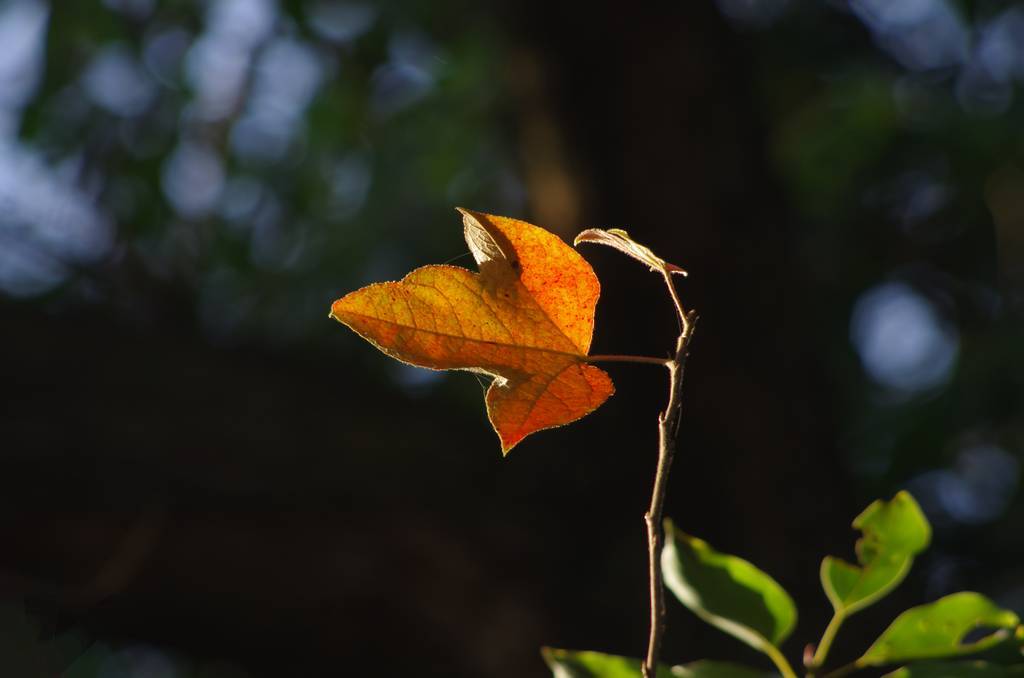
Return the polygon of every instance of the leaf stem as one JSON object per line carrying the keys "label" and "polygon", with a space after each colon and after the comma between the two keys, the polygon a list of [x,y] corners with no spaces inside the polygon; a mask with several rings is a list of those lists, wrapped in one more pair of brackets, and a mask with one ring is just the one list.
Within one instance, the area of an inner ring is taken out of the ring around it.
{"label": "leaf stem", "polygon": [[828,624],[816,649],[810,666],[808,667],[813,671],[819,668],[825,663],[826,659],[836,635],[845,619],[845,615],[837,610]]}
{"label": "leaf stem", "polygon": [[[650,592],[650,630],[647,654],[642,669],[644,678],[654,678],[665,628],[664,586],[660,560],[664,542],[663,525],[663,510],[669,474],[676,447],[676,438],[681,418],[681,390],[688,351],[695,327],[697,317],[695,313],[685,313],[670,273],[666,270],[663,274],[679,318],[681,330],[673,359],[665,362],[670,378],[668,403],[659,418],[659,452],[650,505],[644,516],[647,530],[648,543]],[[785,678],[795,678],[791,671]]]}
{"label": "leaf stem", "polygon": [[[686,335],[690,333],[689,325],[691,321],[686,312],[682,304],[673,280],[671,272],[668,268],[662,268],[661,273],[666,284],[675,309],[681,332],[681,336]],[[696,319],[695,315],[692,320]]]}
{"label": "leaf stem", "polygon": [[835,670],[824,675],[823,678],[841,678],[848,675],[861,668],[856,661],[854,661],[840,667]]}
{"label": "leaf stem", "polygon": [[768,643],[762,650],[771,660],[779,670],[783,678],[796,678],[796,674],[788,661],[778,648]]}
{"label": "leaf stem", "polygon": [[587,362],[628,362],[659,365],[667,367],[671,361],[670,359],[643,356],[608,354],[595,354],[586,357]]}

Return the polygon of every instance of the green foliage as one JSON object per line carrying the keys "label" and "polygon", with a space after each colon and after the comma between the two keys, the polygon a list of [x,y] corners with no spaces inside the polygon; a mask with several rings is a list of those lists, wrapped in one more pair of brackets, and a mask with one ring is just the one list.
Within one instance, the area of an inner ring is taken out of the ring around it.
{"label": "green foliage", "polygon": [[859,566],[850,564],[832,556],[824,557],[821,567],[822,585],[837,614],[849,615],[870,605],[886,595],[902,581],[910,569],[915,555],[927,548],[932,531],[917,503],[908,492],[899,492],[889,503],[877,499],[854,520],[853,527],[864,533],[855,545]]}
{"label": "green foliage", "polygon": [[916,664],[911,667],[905,667],[886,675],[885,678],[1011,678],[1017,676],[1024,676],[1024,665],[1016,666],[1006,666],[977,661],[966,661],[962,662],[925,662]]}
{"label": "green foliage", "polygon": [[[542,656],[556,678],[634,678],[639,675],[641,662],[637,659],[588,651],[573,651],[561,649],[542,648]],[[734,663],[703,660],[684,665],[670,667],[663,665],[658,665],[657,678],[764,678],[764,673]]]}
{"label": "green foliage", "polygon": [[[945,597],[933,603],[912,608],[901,614],[857,662],[864,666],[877,666],[909,660],[939,658],[971,654],[992,647],[1008,637],[1021,621],[1015,613],[1001,609],[980,593],[960,592]],[[973,642],[964,642],[965,635],[978,628],[992,628],[996,630]]]}
{"label": "green foliage", "polygon": [[750,563],[738,557],[717,552],[705,542],[675,529],[670,521],[665,521],[666,543],[661,559],[666,585],[682,603],[707,622],[762,652],[769,646],[778,646],[790,635],[796,623],[797,611],[791,597],[776,581]]}
{"label": "green foliage", "polygon": [[[959,592],[902,612],[857,661],[829,672],[824,667],[830,646],[846,617],[886,596],[904,579],[915,558],[930,542],[931,528],[913,496],[902,491],[888,501],[874,501],[852,523],[863,534],[856,544],[857,566],[830,556],[822,560],[822,585],[836,612],[812,657],[805,657],[810,676],[845,676],[862,669],[914,662],[887,674],[886,678],[987,678],[1024,676],[1024,654],[1020,650],[1024,634],[1018,615],[973,592]],[[688,608],[705,621],[766,654],[785,678],[797,675],[779,648],[794,629],[798,612],[789,595],[775,580],[744,559],[715,551],[706,542],[682,532],[666,521],[666,543],[661,557],[666,586]],[[597,653],[544,649],[544,657],[556,678],[615,678],[640,675],[640,660]],[[683,666],[659,666],[658,677],[687,676],[698,678],[713,676],[741,677],[761,675],[747,667],[703,661]],[[973,655],[996,648],[1008,650],[1002,658],[988,651],[985,661],[935,661]]]}
{"label": "green foliage", "polygon": [[72,634],[67,634],[50,638],[42,638],[43,634],[37,623],[27,615],[21,605],[5,604],[0,606],[0,656],[4,661],[3,668],[12,675],[32,678],[56,675],[77,675],[65,672],[67,668],[85,651],[86,643]]}
{"label": "green foliage", "polygon": [[61,674],[62,678],[94,678],[108,674],[115,668],[120,672],[130,675],[131,668],[124,659],[115,655],[108,647],[101,645],[94,645],[80,656]]}
{"label": "green foliage", "polygon": [[[3,671],[0,675],[13,678],[108,678],[112,676],[134,676],[151,675],[152,654],[145,652],[140,653],[129,647],[119,649],[103,643],[92,643],[80,632],[72,630],[55,635],[43,632],[36,620],[27,614],[23,606],[14,604],[0,604],[0,655]],[[158,656],[166,663],[166,671],[158,675],[172,675],[178,678],[243,678],[247,674],[240,669],[217,662],[199,665],[168,652],[156,651]]]}
{"label": "green foliage", "polygon": [[[842,204],[857,187],[860,174],[877,163],[897,132],[898,119],[889,90],[889,84],[883,79],[867,75],[850,79],[824,95],[810,99],[805,108],[780,127],[775,154],[784,177],[798,189],[799,207],[811,216],[821,216],[831,206]],[[821,172],[820,167],[835,167],[837,171]]]}
{"label": "green foliage", "polygon": [[[506,94],[492,74],[501,58],[489,26],[476,21],[471,29],[433,31],[417,25],[411,2],[388,8],[366,6],[369,23],[342,43],[318,30],[310,17],[275,3],[260,3],[268,14],[266,33],[245,50],[219,33],[217,3],[157,2],[141,24],[111,4],[56,2],[49,5],[45,66],[39,88],[25,109],[20,138],[44,165],[49,158],[87,156],[103,192],[96,200],[116,221],[115,244],[138,257],[129,275],[143,288],[142,280],[170,280],[195,297],[202,326],[220,337],[268,336],[293,342],[322,325],[322,301],[330,290],[363,283],[373,269],[400,270],[402,254],[378,243],[402,239],[417,258],[447,260],[458,247],[455,237],[444,238],[453,202],[515,206],[518,199],[506,189],[509,180],[520,182],[498,118]],[[279,45],[308,61],[309,99],[287,104],[294,111],[277,142],[247,143],[244,129],[287,96],[287,82],[261,78]],[[138,110],[110,111],[90,96],[89,73],[113,46],[126,64],[146,64],[137,74],[152,101]],[[218,76],[199,76],[205,52],[193,45],[220,44],[237,52],[239,75],[245,84],[231,109],[203,114],[201,83]],[[182,210],[167,182],[177,150],[198,145],[218,171],[208,190],[215,199],[199,211]],[[394,45],[413,42],[422,49],[413,58],[419,81],[384,88],[381,74],[411,67],[396,57]],[[182,47],[165,55],[156,74],[150,58],[159,36],[181,35]],[[451,6],[433,6],[429,25],[456,27]],[[72,242],[88,229],[58,223],[58,238]],[[49,258],[46,248],[26,239],[37,255]],[[242,36],[255,29],[244,25],[234,29]],[[65,105],[71,91],[75,106]]]}

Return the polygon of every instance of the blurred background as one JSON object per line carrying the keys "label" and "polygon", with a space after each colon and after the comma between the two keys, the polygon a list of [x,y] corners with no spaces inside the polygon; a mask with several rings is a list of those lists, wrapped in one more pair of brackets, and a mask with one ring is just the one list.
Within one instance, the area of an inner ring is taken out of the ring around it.
{"label": "blurred background", "polygon": [[[52,677],[76,660],[76,677],[131,678],[399,675],[524,677],[547,675],[538,650],[545,645],[640,655],[648,634],[644,523],[656,452],[656,418],[667,394],[664,373],[642,365],[609,365],[618,393],[595,414],[569,427],[537,434],[503,460],[474,375],[422,371],[393,362],[326,316],[332,300],[368,282],[397,278],[420,264],[470,265],[454,205],[528,219],[569,239],[583,227],[621,227],[691,273],[680,285],[685,302],[701,314],[684,391],[684,423],[666,511],[682,528],[761,565],[795,595],[802,617],[787,650],[792,662],[819,637],[831,611],[816,578],[825,552],[853,559],[851,519],[872,500],[909,488],[935,526],[935,542],[897,594],[851,621],[837,640],[835,660],[852,659],[901,609],[966,587],[1024,614],[1024,103],[1024,3],[944,0],[753,0],[590,6],[585,13],[553,2],[261,0],[0,0],[0,674]],[[657,277],[611,250],[585,250],[603,283],[593,351],[665,355],[675,340],[675,319]],[[671,602],[665,659],[764,661]]]}

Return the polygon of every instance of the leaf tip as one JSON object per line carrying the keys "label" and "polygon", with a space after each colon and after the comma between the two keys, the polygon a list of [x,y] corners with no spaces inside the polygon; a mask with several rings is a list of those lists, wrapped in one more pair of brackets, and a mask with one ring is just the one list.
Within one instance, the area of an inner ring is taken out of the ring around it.
{"label": "leaf tip", "polygon": [[598,229],[586,229],[580,232],[573,240],[573,245],[574,247],[578,246],[581,242],[587,242],[591,241],[595,239],[595,235]]}
{"label": "leaf tip", "polygon": [[684,269],[674,264],[666,262],[665,265],[665,270],[672,274],[680,275],[684,277],[688,277],[688,272]]}
{"label": "leaf tip", "polygon": [[343,322],[342,317],[341,307],[344,297],[342,297],[334,301],[331,306],[328,317],[333,319],[339,322]]}
{"label": "leaf tip", "polygon": [[470,228],[473,226],[480,226],[480,221],[476,213],[472,210],[462,207],[456,206],[455,209],[461,216],[465,228]]}
{"label": "leaf tip", "polygon": [[510,453],[525,437],[525,435],[518,435],[514,437],[510,437],[506,438],[499,433],[499,435],[501,446],[502,457],[507,458]]}

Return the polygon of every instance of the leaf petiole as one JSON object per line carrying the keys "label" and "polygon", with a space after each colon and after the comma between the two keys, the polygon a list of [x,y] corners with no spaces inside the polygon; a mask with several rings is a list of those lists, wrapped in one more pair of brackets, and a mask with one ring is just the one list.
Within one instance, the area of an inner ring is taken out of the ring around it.
{"label": "leaf petiole", "polygon": [[783,678],[797,678],[795,673],[788,661],[780,651],[773,645],[767,644],[762,650],[771,660],[779,670]]}
{"label": "leaf petiole", "polygon": [[687,335],[691,332],[689,326],[693,319],[686,312],[682,304],[672,276],[672,272],[666,267],[662,267],[661,273],[668,289],[669,294],[672,300],[680,327],[681,335]]}
{"label": "leaf petiole", "polygon": [[823,678],[842,678],[861,668],[856,661],[855,662],[851,662],[840,667],[831,672],[824,675]]}
{"label": "leaf petiole", "polygon": [[587,362],[628,362],[646,364],[653,364],[668,367],[672,360],[668,359],[643,356],[608,354],[594,354],[586,357]]}
{"label": "leaf petiole", "polygon": [[808,667],[813,671],[817,670],[825,663],[826,659],[836,635],[845,618],[843,613],[836,611],[825,630],[819,643],[810,666]]}

